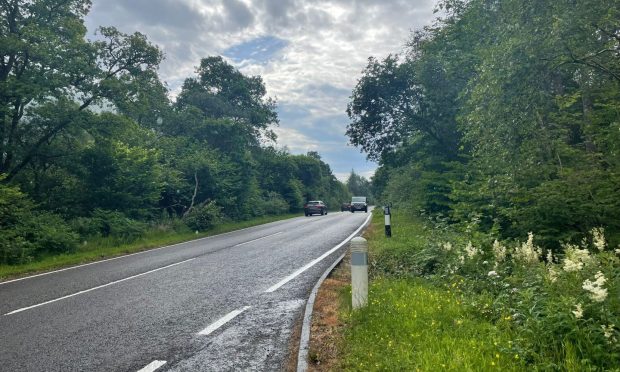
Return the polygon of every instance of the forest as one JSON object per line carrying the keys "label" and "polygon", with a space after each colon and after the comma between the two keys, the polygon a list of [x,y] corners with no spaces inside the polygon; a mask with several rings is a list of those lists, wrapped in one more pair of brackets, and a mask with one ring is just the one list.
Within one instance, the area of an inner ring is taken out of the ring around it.
{"label": "forest", "polygon": [[317,152],[294,156],[278,144],[272,128],[278,124],[275,100],[269,98],[261,77],[244,75],[221,57],[209,56],[202,59],[193,76],[188,76],[174,100],[168,87],[158,76],[157,68],[165,55],[141,33],[125,34],[113,27],[99,27],[92,41],[88,39],[84,19],[90,8],[89,0],[37,1],[8,0],[0,3],[0,264],[22,264],[47,256],[73,252],[79,245],[98,238],[114,237],[120,242],[127,242],[149,234],[153,229],[175,231],[204,231],[223,221],[238,221],[260,216],[301,212],[305,200],[319,198],[335,209],[350,197],[347,187],[336,178]]}
{"label": "forest", "polygon": [[538,1],[444,0],[437,7],[438,17],[432,25],[413,32],[404,50],[383,58],[371,57],[353,92],[347,112],[351,120],[347,133],[351,142],[380,164],[373,180],[374,193],[380,200],[457,225],[502,239],[522,238],[532,231],[540,245],[561,252],[561,242],[577,242],[594,228],[604,228],[613,247],[620,242],[620,6],[617,1]]}

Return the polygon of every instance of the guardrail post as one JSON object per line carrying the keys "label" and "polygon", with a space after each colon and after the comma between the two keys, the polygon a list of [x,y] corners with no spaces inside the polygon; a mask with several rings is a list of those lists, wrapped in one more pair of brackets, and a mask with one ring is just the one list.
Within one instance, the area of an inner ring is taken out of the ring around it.
{"label": "guardrail post", "polygon": [[351,240],[350,246],[351,252],[351,269],[352,291],[352,305],[353,309],[357,309],[366,305],[368,296],[368,244],[365,238],[360,237],[356,237]]}
{"label": "guardrail post", "polygon": [[386,237],[390,237],[392,236],[391,229],[391,215],[390,206],[388,205],[389,206],[384,206],[385,224],[385,233]]}

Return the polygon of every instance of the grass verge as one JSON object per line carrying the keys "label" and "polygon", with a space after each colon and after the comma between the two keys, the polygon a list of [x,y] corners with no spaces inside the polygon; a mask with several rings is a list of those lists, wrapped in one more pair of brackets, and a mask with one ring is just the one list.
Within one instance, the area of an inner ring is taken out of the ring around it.
{"label": "grass verge", "polygon": [[[377,213],[365,234],[370,246],[371,278],[368,307],[355,311],[351,310],[351,292],[349,281],[339,281],[339,319],[326,327],[321,319],[312,322],[323,328],[320,332],[331,336],[311,339],[310,370],[391,371],[425,371],[446,370],[461,371],[484,370],[518,371],[526,369],[520,355],[513,342],[514,336],[509,329],[490,322],[467,305],[457,283],[447,287],[437,285],[425,279],[412,277],[409,262],[414,260],[407,256],[417,254],[415,247],[421,247],[436,237],[420,223],[410,219],[396,219],[392,224],[393,238],[384,237],[382,215]],[[335,346],[340,350],[327,353],[323,352]],[[319,318],[324,318],[324,310],[319,310]],[[329,354],[339,360],[331,360],[324,354]],[[335,300],[332,288],[331,301]],[[317,302],[321,301],[321,290]]]}
{"label": "grass verge", "polygon": [[511,371],[524,370],[520,363],[518,353],[513,352],[512,338],[510,334],[479,318],[464,306],[458,294],[436,288],[421,281],[394,279],[380,279],[373,282],[369,290],[369,305],[360,311],[346,312],[349,325],[345,338],[342,366],[343,370],[388,371],[404,370],[417,371],[449,370],[456,371],[489,370]]}
{"label": "grass verge", "polygon": [[162,231],[155,228],[150,231],[143,237],[129,243],[119,243],[117,239],[99,238],[80,245],[75,252],[71,253],[44,257],[37,261],[19,265],[0,265],[0,281],[13,278],[52,270],[74,265],[86,263],[119,256],[143,251],[168,245],[175,244],[228,232],[267,223],[300,216],[298,213],[274,216],[266,216],[245,221],[229,222],[218,225],[211,229],[197,234],[189,231],[179,232]]}

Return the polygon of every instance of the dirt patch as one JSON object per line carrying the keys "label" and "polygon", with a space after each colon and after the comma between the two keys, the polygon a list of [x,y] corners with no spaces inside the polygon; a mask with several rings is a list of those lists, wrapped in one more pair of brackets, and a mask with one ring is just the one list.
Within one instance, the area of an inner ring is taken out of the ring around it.
{"label": "dirt patch", "polygon": [[308,371],[329,371],[338,369],[345,325],[340,317],[341,307],[341,298],[342,288],[350,284],[350,255],[348,252],[344,259],[323,283],[318,292],[315,300],[312,318],[308,358]]}

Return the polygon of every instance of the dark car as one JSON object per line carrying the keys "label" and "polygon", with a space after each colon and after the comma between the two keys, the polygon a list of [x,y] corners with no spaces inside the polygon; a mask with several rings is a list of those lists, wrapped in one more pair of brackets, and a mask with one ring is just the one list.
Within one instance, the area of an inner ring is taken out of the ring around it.
{"label": "dark car", "polygon": [[367,202],[367,198],[364,196],[354,196],[353,198],[352,196],[352,201],[350,207],[350,211],[353,213],[357,210],[366,212],[367,214],[368,209]]}
{"label": "dark car", "polygon": [[321,201],[308,201],[304,206],[304,210],[305,216],[308,216],[314,214],[326,215],[328,211],[327,210],[327,206]]}
{"label": "dark car", "polygon": [[342,203],[341,206],[341,210],[342,212],[347,211],[351,210],[350,209],[350,203]]}

